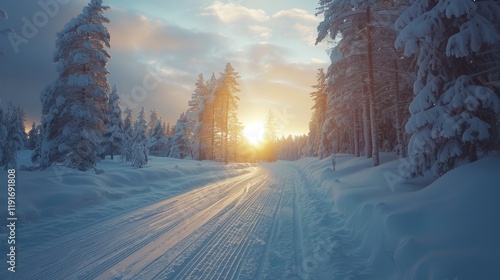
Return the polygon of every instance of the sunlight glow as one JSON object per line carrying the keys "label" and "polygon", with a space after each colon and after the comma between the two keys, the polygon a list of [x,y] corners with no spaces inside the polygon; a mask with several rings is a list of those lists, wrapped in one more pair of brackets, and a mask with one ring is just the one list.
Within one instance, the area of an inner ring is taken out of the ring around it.
{"label": "sunlight glow", "polygon": [[264,137],[265,129],[263,124],[261,123],[254,123],[246,126],[243,131],[243,134],[250,144],[256,146],[262,144]]}

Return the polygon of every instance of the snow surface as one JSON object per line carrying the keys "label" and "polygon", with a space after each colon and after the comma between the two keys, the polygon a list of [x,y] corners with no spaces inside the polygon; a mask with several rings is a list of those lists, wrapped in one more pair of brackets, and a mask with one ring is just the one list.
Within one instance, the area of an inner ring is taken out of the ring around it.
{"label": "snow surface", "polygon": [[[98,165],[104,174],[83,173],[61,167],[35,172],[17,171],[17,189],[19,226],[17,230],[18,266],[15,274],[0,269],[0,279],[348,279],[497,279],[500,274],[500,226],[498,222],[499,205],[500,155],[496,154],[474,163],[459,167],[437,180],[427,177],[416,180],[404,180],[398,175],[405,163],[391,154],[382,154],[380,167],[371,168],[371,159],[355,158],[349,155],[336,155],[336,171],[332,170],[331,159],[304,158],[296,162],[222,165],[218,163],[154,157],[143,169],[134,169],[130,165],[107,159]],[[27,165],[29,153],[21,152],[18,163]],[[3,244],[6,239],[6,228],[2,225],[0,235]],[[0,192],[0,200],[5,201],[5,192]],[[6,217],[5,209],[0,209],[1,216]],[[0,172],[0,178],[6,178],[6,172]]]}
{"label": "snow surface", "polygon": [[[498,222],[500,205],[497,201],[500,194],[500,155],[495,155],[453,170],[434,182],[429,177],[416,180],[404,180],[396,174],[405,161],[401,160],[390,161],[375,168],[368,168],[369,160],[360,158],[342,157],[337,159],[337,171],[333,172],[330,167],[330,158],[320,161],[312,158],[300,160],[301,169],[307,173],[307,178],[321,186],[331,209],[327,216],[334,220],[340,220],[333,227],[327,223],[336,246],[334,256],[342,261],[338,263],[331,258],[324,265],[324,270],[330,272],[321,276],[334,275],[338,277],[318,278],[314,279],[350,279],[498,279],[500,275],[500,226]],[[392,156],[385,154],[385,161],[389,160]]]}

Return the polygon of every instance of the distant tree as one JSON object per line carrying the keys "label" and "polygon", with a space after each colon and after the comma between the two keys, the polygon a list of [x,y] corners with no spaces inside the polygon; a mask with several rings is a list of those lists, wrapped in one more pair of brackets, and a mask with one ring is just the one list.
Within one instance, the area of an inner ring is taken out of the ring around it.
{"label": "distant tree", "polygon": [[134,133],[132,117],[132,111],[128,108],[126,108],[124,114],[125,112],[125,117],[123,127],[123,143],[122,147],[121,154],[122,161],[128,162],[132,161],[132,148],[134,136]]}
{"label": "distant tree", "polygon": [[264,138],[264,148],[261,152],[261,156],[263,160],[270,161],[276,161],[276,152],[277,130],[277,126],[276,117],[272,111],[273,110],[269,110],[266,118]]}
{"label": "distant tree", "polygon": [[[42,129],[41,125],[37,125],[33,134],[34,139],[37,139],[33,141],[34,145],[33,148],[33,152],[31,158],[32,163],[40,165],[40,160],[42,144],[43,137],[42,133]],[[32,138],[31,137],[30,135],[30,141]]]}
{"label": "distant tree", "polygon": [[119,104],[119,98],[118,91],[116,85],[114,85],[109,98],[107,111],[108,115],[107,117],[108,123],[106,131],[104,135],[104,143],[106,155],[110,155],[111,159],[114,159],[114,155],[120,154],[123,147],[123,126],[122,113]]}
{"label": "distant tree", "polygon": [[26,114],[23,109],[19,106],[18,107],[13,109],[15,115],[11,117],[13,121],[16,122],[15,125],[17,132],[20,136],[20,138],[19,145],[20,143],[19,149],[25,149],[28,144],[28,136],[26,132],[25,122],[26,120]]}
{"label": "distant tree", "polygon": [[169,150],[169,141],[167,136],[166,136],[164,128],[163,128],[161,120],[157,120],[155,125],[152,129],[149,136],[150,140],[149,151],[150,154],[156,156],[168,156]]}
{"label": "distant tree", "polygon": [[148,149],[149,143],[149,139],[148,135],[147,128],[146,116],[144,107],[143,106],[134,125],[134,135],[132,147],[132,165],[137,168],[141,168],[145,166],[148,162],[148,156],[149,152]]}
{"label": "distant tree", "polygon": [[148,135],[151,136],[155,127],[160,120],[161,123],[161,118],[159,114],[156,109],[154,109],[150,111],[150,113],[149,120],[147,125],[148,131]]}
{"label": "distant tree", "polygon": [[169,156],[175,158],[183,159],[191,155],[190,146],[190,141],[188,136],[186,132],[186,126],[187,120],[185,114],[186,113],[182,113],[177,122],[175,126],[175,131],[173,135],[172,135],[170,151]]}
{"label": "distant tree", "polygon": [[58,78],[52,85],[48,86],[42,94],[42,134],[44,138],[42,143],[41,160],[42,167],[46,167],[58,162],[79,170],[86,171],[95,167],[96,163],[100,161],[100,151],[103,134],[106,130],[106,119],[107,101],[109,90],[106,65],[110,57],[105,48],[109,48],[110,36],[104,24],[110,22],[102,13],[110,7],[102,6],[102,0],[91,0],[80,15],[69,22],[62,31],[57,34],[56,49],[54,60],[57,64]]}
{"label": "distant tree", "polygon": [[38,128],[35,122],[33,122],[32,125],[32,127],[28,133],[28,142],[26,148],[30,150],[34,150],[38,142],[39,134]]}
{"label": "distant tree", "polygon": [[307,147],[308,142],[307,135],[298,135],[294,136],[290,135],[286,138],[282,137],[283,138],[277,140],[275,144],[276,156],[277,159],[280,160],[294,161],[299,159],[306,155]]}

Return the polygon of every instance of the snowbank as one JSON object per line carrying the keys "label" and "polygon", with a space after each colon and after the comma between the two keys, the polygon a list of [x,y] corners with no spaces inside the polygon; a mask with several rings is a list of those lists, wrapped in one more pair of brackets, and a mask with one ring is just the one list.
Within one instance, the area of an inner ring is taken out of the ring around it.
{"label": "snowbank", "polygon": [[307,178],[316,182],[328,203],[322,218],[330,228],[330,237],[329,260],[322,269],[325,276],[364,279],[497,279],[500,275],[500,225],[499,221],[500,207],[498,200],[500,196],[500,156],[496,155],[458,168],[435,181],[429,177],[412,180],[403,180],[397,175],[402,162],[389,154],[384,154],[382,158],[385,163],[372,169],[370,159],[341,155],[336,157],[336,171],[332,171],[331,158],[321,160],[306,158],[298,162],[300,168]]}

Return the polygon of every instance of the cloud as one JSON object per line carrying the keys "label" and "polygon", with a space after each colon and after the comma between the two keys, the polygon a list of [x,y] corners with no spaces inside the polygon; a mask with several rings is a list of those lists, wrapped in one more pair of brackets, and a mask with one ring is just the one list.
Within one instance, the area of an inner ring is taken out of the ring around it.
{"label": "cloud", "polygon": [[299,20],[316,24],[320,22],[321,20],[312,14],[305,10],[295,8],[293,9],[283,10],[279,11],[272,16],[273,19],[283,19],[295,21]]}
{"label": "cloud", "polygon": [[317,32],[316,30],[317,26],[321,20],[312,14],[307,11],[300,9],[293,8],[295,9],[282,10],[272,15],[272,21],[278,26],[286,27],[287,29],[291,29],[296,34],[290,34],[294,36],[299,35],[301,39],[309,45],[314,45],[316,37]]}
{"label": "cloud", "polygon": [[233,3],[224,3],[220,1],[215,1],[214,3],[204,8],[200,15],[203,16],[210,16],[215,17],[219,20],[224,23],[231,23],[236,21],[245,20],[249,20],[259,22],[264,22],[269,20],[269,17],[264,10],[258,9],[253,9],[249,8]]}
{"label": "cloud", "polygon": [[268,40],[272,37],[272,31],[270,28],[263,26],[257,25],[253,25],[248,27],[249,30],[253,36],[253,37],[257,39]]}
{"label": "cloud", "polygon": [[164,20],[152,19],[140,13],[129,10],[114,8],[109,13],[109,17],[111,21],[109,28],[112,38],[113,49],[123,50],[139,50],[142,52],[152,52],[156,53],[167,52],[191,52],[195,53],[204,52],[220,47],[223,43],[223,37],[211,33],[192,30],[168,23]]}

